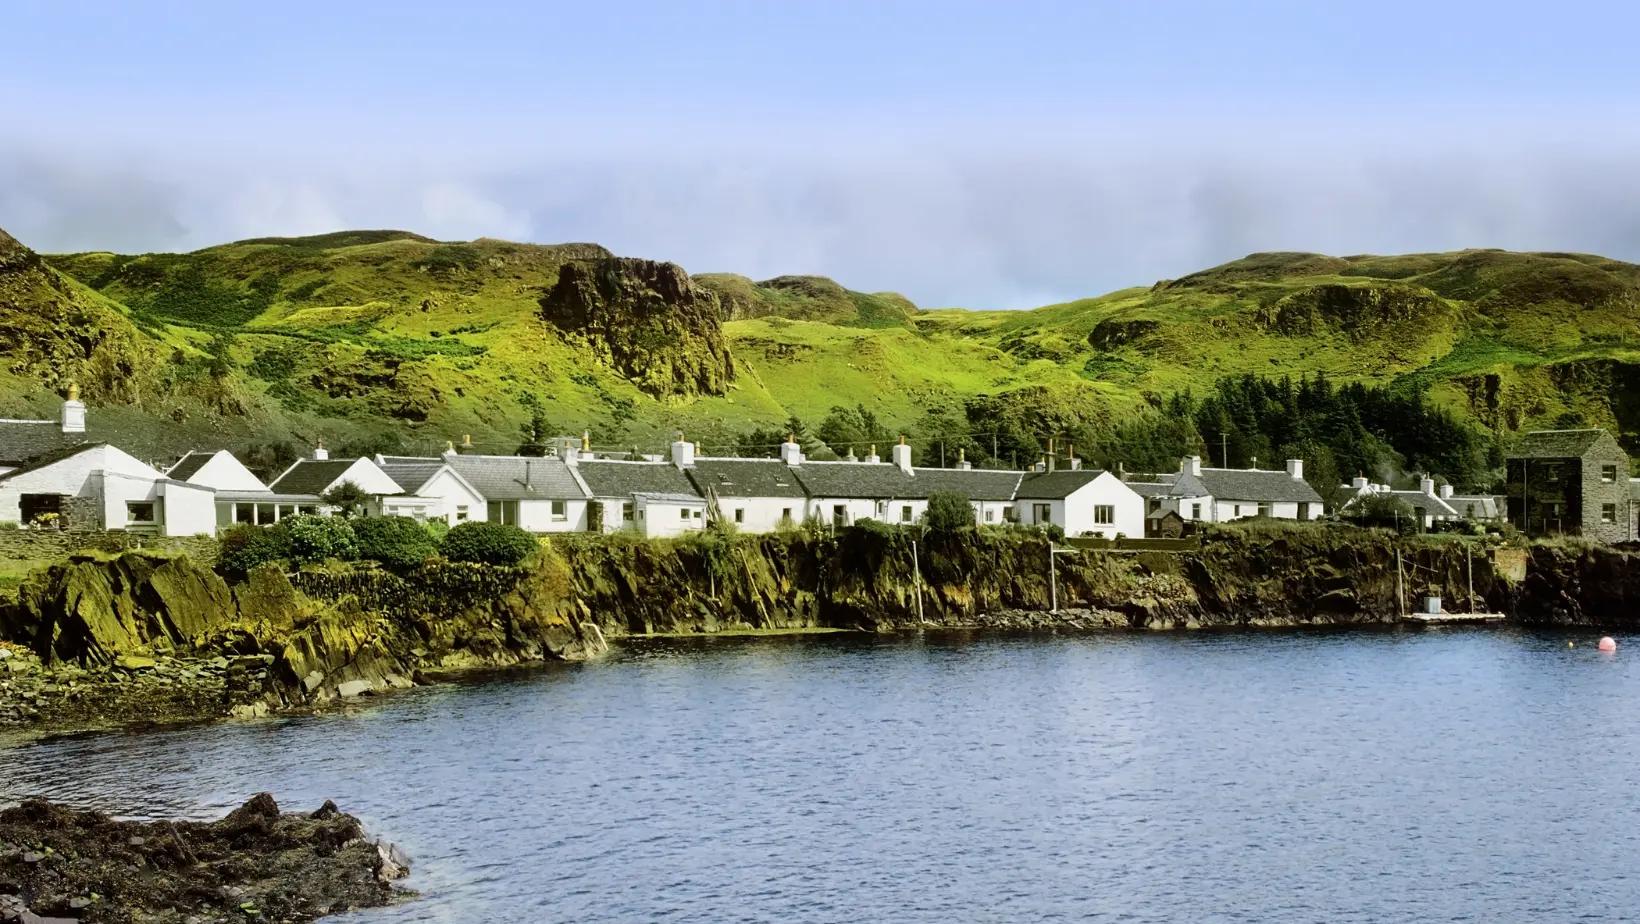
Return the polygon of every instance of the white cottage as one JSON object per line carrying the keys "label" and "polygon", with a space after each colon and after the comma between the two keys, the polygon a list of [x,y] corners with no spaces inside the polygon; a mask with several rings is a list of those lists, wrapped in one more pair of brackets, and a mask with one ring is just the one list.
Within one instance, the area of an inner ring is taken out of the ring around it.
{"label": "white cottage", "polygon": [[108,444],[96,443],[62,449],[35,458],[27,464],[0,475],[0,521],[33,525],[48,523],[72,530],[125,530],[171,536],[212,535],[216,522],[214,489],[168,478],[160,471]]}
{"label": "white cottage", "polygon": [[387,457],[378,455],[375,460],[377,466],[402,488],[402,493],[382,499],[382,513],[389,516],[404,516],[423,521],[433,519],[445,520],[451,526],[463,522],[487,519],[487,498],[445,460],[456,456],[452,449],[442,458]]}
{"label": "white cottage", "polygon": [[1259,516],[1280,519],[1313,520],[1322,516],[1324,505],[1322,498],[1303,478],[1303,460],[1287,460],[1285,470],[1235,469],[1204,468],[1198,456],[1181,459],[1180,471],[1174,476],[1168,500],[1186,522],[1222,522]]}
{"label": "white cottage", "polygon": [[587,530],[589,493],[564,459],[553,457],[531,457],[466,454],[447,454],[442,461],[460,475],[485,501],[485,520],[515,525],[534,533],[578,532]]}
{"label": "white cottage", "polygon": [[1026,474],[1020,482],[1015,501],[1023,522],[1038,525],[1052,524],[1061,527],[1067,537],[1144,538],[1145,532],[1146,499],[1113,473],[1101,470],[1074,469],[1065,471],[1048,471]]}
{"label": "white cottage", "polygon": [[[590,497],[588,530],[612,532],[624,529],[637,531],[645,535],[670,535],[704,525],[704,518],[696,523],[692,511],[706,510],[706,500],[695,488],[688,474],[666,461],[637,461],[587,458],[577,460],[571,467]],[[668,497],[679,509],[691,512],[689,516],[670,517],[659,508],[668,504]],[[576,449],[567,449],[564,456],[567,463]]]}
{"label": "white cottage", "polygon": [[[269,501],[274,503],[275,520],[287,516],[304,506],[317,508],[323,495],[343,484],[352,483],[370,497],[363,511],[369,514],[382,514],[387,498],[402,494],[404,489],[370,458],[330,460],[321,447],[315,454],[316,458],[299,460],[291,466],[270,485],[270,494],[289,499],[290,503]],[[257,522],[271,522],[258,512]]]}

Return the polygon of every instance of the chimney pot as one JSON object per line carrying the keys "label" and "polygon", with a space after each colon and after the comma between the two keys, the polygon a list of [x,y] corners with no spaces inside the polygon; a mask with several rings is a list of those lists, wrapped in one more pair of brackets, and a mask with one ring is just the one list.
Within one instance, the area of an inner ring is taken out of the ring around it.
{"label": "chimney pot", "polygon": [[695,451],[694,444],[685,441],[680,433],[678,439],[671,444],[671,459],[674,465],[680,469],[692,467],[694,463]]}
{"label": "chimney pot", "polygon": [[1420,486],[1421,492],[1426,495],[1431,496],[1435,496],[1435,481],[1430,477],[1426,476],[1421,479]]}
{"label": "chimney pot", "polygon": [[800,445],[794,440],[793,436],[789,434],[786,442],[782,443],[780,447],[780,459],[789,466],[798,466],[804,461],[804,455]]}
{"label": "chimney pot", "polygon": [[71,383],[68,388],[67,396],[61,407],[60,426],[63,433],[85,433],[86,407],[79,399],[80,392],[77,383]]}
{"label": "chimney pot", "polygon": [[1444,500],[1453,497],[1454,493],[1454,489],[1451,484],[1441,485],[1439,492],[1440,498]]}
{"label": "chimney pot", "polygon": [[1286,469],[1288,474],[1295,480],[1303,480],[1303,466],[1304,464],[1302,459],[1288,459],[1286,462]]}
{"label": "chimney pot", "polygon": [[313,454],[314,460],[321,461],[328,460],[329,457],[328,452],[324,447],[322,439],[316,440],[316,447]]}
{"label": "chimney pot", "polygon": [[912,448],[905,443],[905,439],[902,435],[900,443],[892,447],[892,462],[904,472],[909,474],[912,470]]}

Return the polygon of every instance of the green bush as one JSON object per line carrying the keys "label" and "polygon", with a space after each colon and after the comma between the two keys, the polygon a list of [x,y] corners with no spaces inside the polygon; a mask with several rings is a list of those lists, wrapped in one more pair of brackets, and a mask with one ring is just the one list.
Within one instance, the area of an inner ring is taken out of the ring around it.
{"label": "green bush", "polygon": [[391,568],[408,568],[419,564],[438,553],[438,543],[428,529],[412,518],[399,516],[363,517],[350,523],[356,538],[358,557],[379,562]]}
{"label": "green bush", "polygon": [[453,527],[442,542],[442,553],[451,561],[479,563],[506,566],[518,564],[539,548],[537,541],[530,533],[516,526],[484,521],[469,521]]}
{"label": "green bush", "polygon": [[222,535],[219,545],[218,569],[225,574],[242,577],[254,568],[264,565],[278,565],[291,557],[291,539],[288,529],[282,524],[265,527],[239,522]]}
{"label": "green bush", "polygon": [[327,517],[311,515],[301,515],[280,521],[278,528],[288,532],[290,547],[289,557],[296,563],[317,562],[333,559],[351,560],[357,556],[357,540],[355,532],[349,521],[341,517]]}
{"label": "green bush", "polygon": [[957,492],[935,491],[930,494],[924,518],[925,525],[932,531],[941,532],[951,532],[975,525],[975,515],[969,499],[966,495]]}

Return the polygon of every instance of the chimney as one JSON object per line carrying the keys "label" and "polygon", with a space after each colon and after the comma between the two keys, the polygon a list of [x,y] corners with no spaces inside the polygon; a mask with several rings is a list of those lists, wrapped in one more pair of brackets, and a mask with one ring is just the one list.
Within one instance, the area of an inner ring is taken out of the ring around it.
{"label": "chimney", "polygon": [[693,444],[684,440],[681,432],[676,440],[671,445],[671,459],[674,465],[680,469],[692,467],[694,463],[695,448]]}
{"label": "chimney", "polygon": [[1046,457],[1046,471],[1051,472],[1056,471],[1056,461],[1055,439],[1050,437],[1048,443],[1048,449]]}
{"label": "chimney", "polygon": [[443,455],[447,457],[452,457],[458,454],[457,453],[453,441],[447,441]]}
{"label": "chimney", "polygon": [[533,491],[532,472],[532,464],[530,460],[526,458],[525,463],[523,485],[526,491]]}
{"label": "chimney", "polygon": [[1126,482],[1129,477],[1125,471],[1124,462],[1118,461],[1115,468],[1115,473],[1119,480]]}
{"label": "chimney", "polygon": [[1256,455],[1250,457],[1250,470],[1258,470],[1257,461]]}
{"label": "chimney", "polygon": [[905,473],[910,474],[912,469],[912,451],[910,446],[906,444],[905,439],[902,435],[899,443],[892,447],[892,462]]}
{"label": "chimney", "polygon": [[1286,462],[1286,470],[1290,477],[1296,480],[1303,480],[1303,459],[1288,459]]}
{"label": "chimney", "polygon": [[804,457],[800,445],[795,440],[794,435],[789,433],[785,442],[780,445],[780,459],[789,466],[797,466],[801,464]]}
{"label": "chimney", "polygon": [[857,462],[859,461],[851,444],[848,450],[848,454],[844,457],[844,461],[853,462]]}
{"label": "chimney", "polygon": [[1352,479],[1351,487],[1357,491],[1365,489],[1369,486],[1369,480],[1361,474]]}
{"label": "chimney", "polygon": [[1038,459],[1038,461],[1033,467],[1033,471],[1040,473],[1048,470],[1048,465],[1045,457]]}
{"label": "chimney", "polygon": [[62,433],[85,433],[86,405],[79,400],[79,389],[77,384],[69,384],[66,398],[62,405],[60,419]]}
{"label": "chimney", "polygon": [[872,444],[868,455],[865,460],[868,463],[873,464],[877,464],[881,462],[881,459],[877,452],[875,444]]}
{"label": "chimney", "polygon": [[1186,473],[1199,476],[1201,472],[1201,456],[1189,456],[1181,458],[1180,473]]}
{"label": "chimney", "polygon": [[593,457],[590,442],[590,432],[584,429],[581,437],[580,456],[581,459],[592,459]]}
{"label": "chimney", "polygon": [[972,470],[972,464],[965,459],[965,449],[959,448],[959,454],[956,466],[957,470]]}
{"label": "chimney", "polygon": [[1449,499],[1454,495],[1453,485],[1447,484],[1441,486],[1439,490],[1439,497],[1444,500]]}
{"label": "chimney", "polygon": [[459,448],[459,451],[464,454],[474,453],[476,449],[472,443],[470,434],[464,434],[463,442]]}
{"label": "chimney", "polygon": [[564,438],[557,441],[559,445],[557,453],[567,465],[575,465],[580,460],[581,454],[573,438]]}
{"label": "chimney", "polygon": [[1435,483],[1433,479],[1426,475],[1421,479],[1420,486],[1421,493],[1430,496],[1435,496]]}
{"label": "chimney", "polygon": [[328,452],[323,445],[322,439],[319,439],[313,454],[314,460],[321,461],[328,460],[329,456]]}
{"label": "chimney", "polygon": [[1074,448],[1074,443],[1068,443],[1067,454],[1067,461],[1070,470],[1075,471],[1080,470],[1081,466],[1081,460],[1075,455]]}

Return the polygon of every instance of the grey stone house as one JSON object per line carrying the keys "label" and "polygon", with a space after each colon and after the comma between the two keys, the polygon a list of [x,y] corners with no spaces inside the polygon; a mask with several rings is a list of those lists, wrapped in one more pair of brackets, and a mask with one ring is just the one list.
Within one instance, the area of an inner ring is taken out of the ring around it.
{"label": "grey stone house", "polygon": [[1605,543],[1634,539],[1632,496],[1629,477],[1629,456],[1605,429],[1535,431],[1525,435],[1516,451],[1506,459],[1506,497],[1508,521],[1530,535],[1577,535]]}

